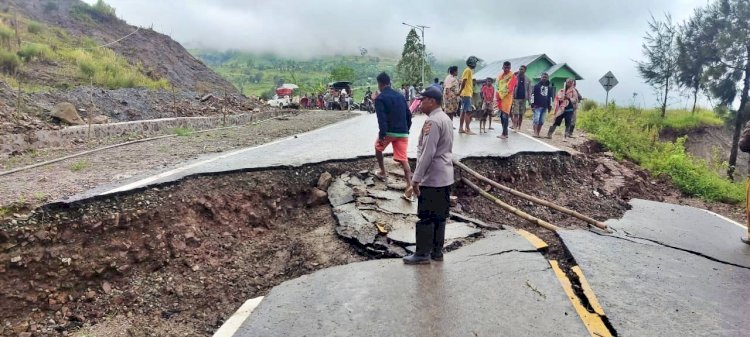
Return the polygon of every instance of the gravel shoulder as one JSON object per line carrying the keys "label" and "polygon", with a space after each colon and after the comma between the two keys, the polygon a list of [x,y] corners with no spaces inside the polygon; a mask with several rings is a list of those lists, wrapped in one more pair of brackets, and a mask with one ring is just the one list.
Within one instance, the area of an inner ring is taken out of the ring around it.
{"label": "gravel shoulder", "polygon": [[[46,202],[65,198],[104,184],[115,183],[148,172],[165,169],[206,154],[217,153],[239,148],[254,146],[292,135],[309,131],[356,116],[355,114],[337,111],[294,111],[287,117],[272,120],[256,125],[156,140],[112,149],[5,176],[0,177],[0,213],[19,212],[31,209]],[[5,170],[44,161],[87,150],[85,145],[72,148],[43,150],[25,154],[0,161],[0,169]]]}

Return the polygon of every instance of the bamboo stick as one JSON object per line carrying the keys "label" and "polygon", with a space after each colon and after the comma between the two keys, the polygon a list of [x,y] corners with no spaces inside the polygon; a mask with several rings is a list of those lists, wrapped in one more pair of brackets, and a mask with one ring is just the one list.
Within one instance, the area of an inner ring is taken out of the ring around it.
{"label": "bamboo stick", "polygon": [[532,216],[506,203],[486,192],[470,181],[466,178],[462,178],[463,183],[476,191],[481,195],[486,198],[492,201],[499,206],[505,210],[531,223],[542,227],[555,232],[560,228],[550,223],[540,219]]}
{"label": "bamboo stick", "polygon": [[560,212],[577,218],[603,230],[609,230],[607,225],[588,216],[578,213],[578,212],[539,198],[521,192],[500,184],[482,175],[456,160],[455,159],[453,164],[478,179],[489,184],[494,187],[511,194],[527,200],[556,210]]}

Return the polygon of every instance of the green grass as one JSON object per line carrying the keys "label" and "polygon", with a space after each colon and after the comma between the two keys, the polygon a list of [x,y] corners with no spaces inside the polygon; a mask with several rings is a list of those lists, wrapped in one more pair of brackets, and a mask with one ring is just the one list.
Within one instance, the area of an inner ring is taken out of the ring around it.
{"label": "green grass", "polygon": [[701,127],[710,126],[722,126],[725,122],[712,111],[704,110],[700,110],[693,113],[683,110],[676,111],[668,111],[660,126],[663,128],[667,128],[679,132],[687,132]]}
{"label": "green grass", "polygon": [[0,49],[0,72],[9,75],[14,75],[19,68],[21,64],[20,60],[17,54],[12,52]]}
{"label": "green grass", "polygon": [[90,23],[94,21],[105,22],[116,19],[116,13],[114,8],[102,0],[98,0],[94,5],[89,5],[84,3],[78,4],[73,6],[70,12],[71,16],[80,21]]}
{"label": "green grass", "polygon": [[42,44],[24,44],[21,48],[16,54],[26,63],[36,60],[49,60],[54,53],[49,46]]}
{"label": "green grass", "polygon": [[73,172],[78,172],[83,170],[89,166],[89,163],[85,160],[79,160],[70,165],[70,170]]}
{"label": "green grass", "polygon": [[638,164],[655,176],[665,175],[670,177],[675,185],[686,195],[700,197],[706,200],[733,203],[745,201],[745,183],[733,183],[719,175],[706,161],[686,153],[685,146],[685,137],[678,138],[675,142],[664,142],[659,140],[659,133],[664,126],[686,130],[703,125],[716,125],[717,121],[706,113],[697,114],[693,117],[685,116],[686,112],[671,112],[675,117],[660,121],[654,118],[655,110],[641,110],[629,108],[616,108],[612,106],[579,113],[578,125],[591,134],[592,138],[600,142],[619,159],[626,158]]}
{"label": "green grass", "polygon": [[43,202],[47,200],[48,198],[47,194],[43,192],[35,192],[34,195],[35,200],[38,202]]}
{"label": "green grass", "polygon": [[[7,81],[18,67],[12,66],[15,62],[13,55],[31,68],[44,67],[45,71],[60,75],[52,76],[67,79],[61,83],[34,83],[35,78],[29,77],[30,83],[24,85],[41,85],[51,88],[60,88],[65,89],[73,86],[90,83],[93,79],[94,85],[111,89],[142,87],[152,89],[165,89],[169,87],[169,82],[165,79],[153,78],[146,75],[148,71],[141,66],[132,64],[109,48],[99,48],[99,44],[91,38],[85,37],[80,38],[72,37],[64,30],[22,18],[19,19],[20,29],[30,32],[22,35],[22,45],[19,51],[13,42],[8,44],[3,42],[3,35],[5,30],[14,40],[14,32],[1,22],[11,20],[10,14],[0,13],[0,71],[8,75],[3,79]],[[37,64],[48,60],[56,65],[52,68],[47,64]],[[86,5],[80,5],[95,8],[105,8]]]}
{"label": "green grass", "polygon": [[44,26],[41,24],[37,22],[33,21],[29,21],[27,25],[27,31],[32,34],[38,34],[42,33]]}
{"label": "green grass", "polygon": [[174,130],[173,128],[173,133],[177,135],[177,136],[184,137],[191,136],[194,132],[194,130],[190,128],[175,128]]}

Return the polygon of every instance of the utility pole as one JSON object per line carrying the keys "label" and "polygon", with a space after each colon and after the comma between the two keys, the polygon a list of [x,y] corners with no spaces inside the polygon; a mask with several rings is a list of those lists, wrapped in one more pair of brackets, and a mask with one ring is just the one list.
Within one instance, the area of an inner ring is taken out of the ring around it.
{"label": "utility pole", "polygon": [[424,38],[424,30],[431,27],[420,25],[413,25],[403,22],[402,23],[402,24],[413,28],[416,29],[420,30],[421,34],[422,49],[421,66],[421,81],[423,86],[425,86],[426,85],[425,80],[425,75],[424,77],[426,54],[426,44]]}

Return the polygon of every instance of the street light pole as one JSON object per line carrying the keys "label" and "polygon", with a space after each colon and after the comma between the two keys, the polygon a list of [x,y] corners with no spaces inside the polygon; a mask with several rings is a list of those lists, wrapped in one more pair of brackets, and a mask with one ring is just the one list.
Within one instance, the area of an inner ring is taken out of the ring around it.
{"label": "street light pole", "polygon": [[425,80],[424,76],[426,55],[426,44],[424,38],[424,31],[426,28],[430,28],[430,27],[422,25],[413,25],[402,22],[402,24],[411,27],[415,29],[419,29],[421,33],[422,50],[421,65],[421,80],[423,87],[425,84]]}

